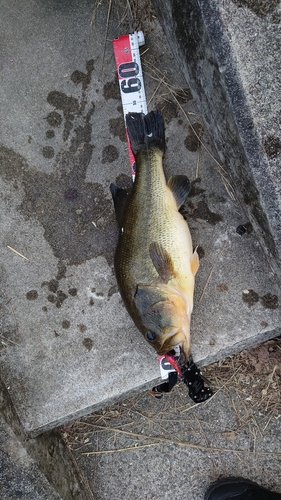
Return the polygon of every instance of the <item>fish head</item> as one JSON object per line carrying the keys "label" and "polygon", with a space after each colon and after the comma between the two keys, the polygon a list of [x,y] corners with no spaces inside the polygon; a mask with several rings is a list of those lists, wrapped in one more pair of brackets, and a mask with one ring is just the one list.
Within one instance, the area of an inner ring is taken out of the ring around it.
{"label": "fish head", "polygon": [[189,308],[186,299],[180,291],[166,284],[160,284],[158,285],[139,285],[135,297],[135,303],[137,307],[140,319],[140,328],[146,339],[155,349],[159,355],[163,355],[172,350],[180,344],[182,353],[187,358],[190,354],[190,319]]}

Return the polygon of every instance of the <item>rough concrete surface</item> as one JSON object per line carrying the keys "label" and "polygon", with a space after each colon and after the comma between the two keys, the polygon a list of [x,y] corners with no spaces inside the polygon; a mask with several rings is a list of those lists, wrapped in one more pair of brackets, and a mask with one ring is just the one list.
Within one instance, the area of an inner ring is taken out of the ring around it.
{"label": "rough concrete surface", "polygon": [[1,463],[0,472],[0,496],[2,500],[14,499],[29,500],[58,500],[61,498],[52,488],[46,478],[24,448],[10,428],[0,415],[0,459]]}
{"label": "rough concrete surface", "polygon": [[[215,159],[216,153],[179,68],[176,64],[149,2],[139,3],[131,14],[126,2],[112,5],[107,32],[108,2],[99,5],[93,25],[89,24],[95,7],[92,1],[70,2],[49,0],[25,4],[3,0],[0,7],[1,47],[0,127],[1,219],[1,376],[24,431],[31,437],[153,386],[160,379],[156,355],[138,333],[123,306],[116,287],[113,266],[113,258],[117,237],[117,227],[109,190],[110,181],[127,186],[130,181],[122,112],[111,42],[113,38],[130,30],[130,26],[144,29],[146,41],[142,57],[149,110],[157,108],[163,112],[166,126],[167,146],[165,161],[167,176],[173,173],[186,173],[192,182],[192,192],[182,210],[190,226],[194,244],[198,245],[201,261],[196,281],[195,304],[192,320],[192,348],[195,360],[204,365],[280,334],[279,288],[259,244],[255,231],[239,236],[235,228],[248,219],[238,202],[229,196],[227,178]],[[215,474],[208,468],[205,473],[206,459],[195,451],[177,453],[167,442],[162,450],[151,447],[128,461],[126,456],[106,455],[92,471],[98,474],[98,498],[167,498],[175,490],[177,496],[186,496],[186,484],[190,489],[189,500],[199,499],[205,486]],[[221,418],[226,429],[230,426],[226,402],[221,395],[208,406],[216,421]],[[263,467],[275,476],[277,464],[275,455],[268,463],[258,461],[256,477],[261,478]],[[118,491],[114,487],[125,468],[129,475]],[[130,490],[128,484],[139,490],[149,475],[144,494]],[[179,387],[179,398],[186,404],[186,389]],[[188,471],[179,477],[176,472],[180,462]],[[249,454],[248,469],[236,467],[239,472],[250,471],[253,456]],[[222,471],[234,471],[236,462],[230,461]],[[140,396],[141,406],[149,405],[146,394]],[[189,474],[191,463],[197,464],[196,475]],[[167,464],[173,476],[167,474],[161,464]],[[277,483],[266,478],[265,484],[274,487]],[[204,413],[208,404],[195,410]],[[277,430],[269,426],[272,438]],[[204,143],[201,147],[194,129]],[[173,405],[173,396],[165,402]],[[163,489],[159,484],[164,474]]]}
{"label": "rough concrete surface", "polygon": [[280,339],[276,343],[273,341],[209,367],[203,373],[212,383],[217,392],[208,402],[194,406],[187,397],[185,385],[180,384],[159,401],[146,392],[79,420],[64,428],[64,435],[97,500],[113,499],[136,500],[184,499],[193,500],[202,500],[210,483],[221,477],[237,476],[247,478],[273,491],[281,492],[281,445],[279,432],[280,424]]}
{"label": "rough concrete surface", "polygon": [[[156,356],[136,330],[122,304],[115,283],[113,260],[117,229],[109,188],[110,182],[128,183],[128,160],[111,43],[104,45],[107,5],[99,7],[94,25],[90,26],[93,4],[85,1],[80,3],[30,2],[28,6],[4,1],[1,5],[2,54],[1,120],[1,275],[3,352],[1,358],[2,376],[25,431],[32,436],[106,405],[129,394],[155,385],[159,378]],[[157,107],[163,111],[166,125],[167,151],[165,161],[167,174],[186,173],[193,182],[193,190],[182,210],[190,226],[195,246],[199,245],[201,264],[197,279],[192,328],[193,355],[198,363],[206,364],[280,333],[279,290],[254,233],[239,236],[234,229],[246,219],[239,205],[229,197],[210,152],[214,152],[208,136],[203,130],[188,89],[178,92],[184,81],[170,54],[162,32],[147,9],[147,52],[143,59],[149,109]],[[108,39],[120,34],[118,23],[127,7],[121,4],[112,11]],[[191,123],[200,131],[205,147],[201,147],[192,130]]]}
{"label": "rough concrete surface", "polygon": [[159,16],[176,57],[181,60],[181,67],[196,99],[204,121],[210,131],[218,153],[225,168],[232,180],[235,191],[250,219],[280,281],[281,272],[280,247],[281,237],[280,214],[280,154],[281,150],[280,133],[280,22],[281,6],[279,1],[261,0],[191,0],[187,2],[154,0]]}
{"label": "rough concrete surface", "polygon": [[[1,419],[4,418],[3,423],[0,428],[3,449],[8,450],[16,448],[22,457],[21,461],[13,461],[13,456],[4,453],[1,462],[1,471],[3,482],[3,490],[0,483],[1,498],[5,499],[4,490],[9,488],[9,482],[11,482],[10,494],[13,499],[18,498],[17,493],[23,490],[25,492],[30,488],[29,481],[33,470],[37,471],[38,467],[45,478],[45,485],[47,479],[59,496],[65,500],[92,500],[92,495],[82,473],[77,466],[76,462],[70,450],[58,429],[54,429],[48,432],[43,433],[35,438],[31,439],[27,437],[12,403],[9,394],[2,381],[0,379],[0,407]],[[30,499],[37,498],[35,493],[29,497]],[[14,436],[12,445],[10,442],[10,436]],[[40,477],[37,473],[39,484],[40,482]],[[45,491],[49,492],[47,486]],[[10,430],[6,430],[7,425]]]}

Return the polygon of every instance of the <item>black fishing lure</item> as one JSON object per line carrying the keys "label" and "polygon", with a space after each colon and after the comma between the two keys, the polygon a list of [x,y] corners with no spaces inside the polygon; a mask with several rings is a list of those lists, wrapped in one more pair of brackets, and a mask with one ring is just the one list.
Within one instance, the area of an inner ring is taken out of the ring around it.
{"label": "black fishing lure", "polygon": [[[205,401],[211,397],[213,393],[209,387],[205,387],[204,382],[207,382],[201,374],[199,369],[194,362],[191,354],[188,361],[185,365],[180,367],[180,379],[187,385],[189,393],[190,398],[196,403],[200,403]],[[178,380],[178,376],[177,372],[170,372],[169,374],[168,381],[161,384],[153,388],[153,392],[159,397],[164,392],[170,392]]]}
{"label": "black fishing lure", "polygon": [[194,362],[191,354],[188,361],[181,369],[182,373],[182,378],[184,382],[187,386],[189,391],[189,395],[194,402],[197,403],[203,402],[208,399],[213,395],[212,391],[209,387],[205,387],[204,382],[205,381],[200,372],[200,371]]}

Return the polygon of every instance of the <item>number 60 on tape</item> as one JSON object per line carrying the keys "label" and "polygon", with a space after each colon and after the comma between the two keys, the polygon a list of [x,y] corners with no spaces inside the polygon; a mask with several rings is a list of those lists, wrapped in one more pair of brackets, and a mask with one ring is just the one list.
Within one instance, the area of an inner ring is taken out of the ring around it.
{"label": "number 60 on tape", "polygon": [[[124,35],[113,41],[113,46],[121,96],[123,109],[124,118],[130,112],[135,112],[147,114],[147,107],[141,63],[139,50],[139,46],[145,45],[144,36],[142,30],[131,34]],[[135,175],[135,161],[126,130],[130,162],[131,173],[134,180]]]}

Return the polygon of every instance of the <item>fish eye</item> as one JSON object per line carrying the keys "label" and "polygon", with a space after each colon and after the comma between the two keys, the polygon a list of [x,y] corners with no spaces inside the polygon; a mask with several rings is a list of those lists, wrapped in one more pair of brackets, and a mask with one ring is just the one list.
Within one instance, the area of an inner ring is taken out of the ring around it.
{"label": "fish eye", "polygon": [[149,331],[145,333],[145,335],[148,341],[153,341],[155,340],[156,336],[153,332]]}

